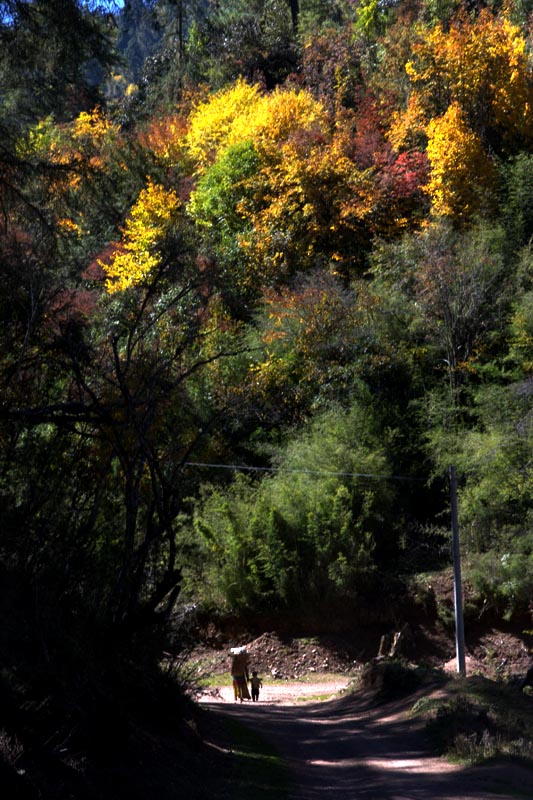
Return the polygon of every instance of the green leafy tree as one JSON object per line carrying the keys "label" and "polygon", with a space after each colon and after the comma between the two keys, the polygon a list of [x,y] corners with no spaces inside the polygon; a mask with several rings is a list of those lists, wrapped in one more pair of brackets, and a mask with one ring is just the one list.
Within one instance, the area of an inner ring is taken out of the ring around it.
{"label": "green leafy tree", "polygon": [[387,475],[387,462],[366,397],[346,411],[335,409],[321,415],[280,449],[274,463],[278,472],[255,486],[244,478],[237,479],[230,490],[207,492],[197,509],[195,523],[197,531],[204,537],[211,598],[223,599],[228,607],[318,610],[348,602],[355,606],[360,597],[373,587],[376,570],[395,548],[384,529],[391,520],[393,490],[388,482],[370,479],[364,474]]}
{"label": "green leafy tree", "polygon": [[188,211],[196,222],[202,238],[202,248],[207,260],[216,261],[217,285],[235,318],[248,317],[255,290],[251,292],[245,291],[246,265],[239,243],[239,237],[243,236],[251,226],[242,209],[252,202],[259,183],[260,157],[252,141],[246,140],[227,148],[209,170],[199,178],[188,207]]}
{"label": "green leafy tree", "polygon": [[260,312],[257,316],[258,350],[253,367],[253,382],[258,396],[264,405],[297,419],[334,401],[341,401],[356,390],[358,378],[365,374],[373,344],[373,336],[368,324],[372,311],[372,300],[362,282],[351,290],[344,287],[340,279],[320,271],[297,277],[290,287],[266,291]]}
{"label": "green leafy tree", "polygon": [[354,20],[354,10],[351,2],[344,0],[300,0],[297,29],[298,37],[304,48],[311,46],[314,38],[327,32],[331,33],[344,27],[345,23]]}
{"label": "green leafy tree", "polygon": [[3,118],[15,126],[27,125],[52,112],[58,121],[70,118],[79,111],[93,108],[101,98],[100,92],[107,69],[113,61],[114,53],[104,15],[89,10],[87,6],[77,0],[38,0],[34,2],[27,0],[4,0],[0,5],[0,92],[3,98]]}
{"label": "green leafy tree", "polygon": [[458,436],[441,430],[432,435],[433,454],[440,469],[453,459],[461,479],[459,500],[461,535],[465,556],[466,572],[482,608],[511,617],[525,615],[533,597],[533,484],[530,459],[533,432],[532,417],[532,386],[530,378],[507,386],[487,386],[478,390],[471,413],[477,422]]}
{"label": "green leafy tree", "polygon": [[385,29],[387,13],[387,8],[385,4],[381,4],[376,0],[366,0],[358,5],[355,22],[355,30],[366,39],[374,41]]}
{"label": "green leafy tree", "polygon": [[503,169],[505,193],[503,202],[500,208],[501,218],[507,234],[510,247],[515,254],[529,242],[533,233],[533,197],[531,193],[531,179],[533,167],[533,159],[529,153],[523,152],[506,163]]}
{"label": "green leafy tree", "polygon": [[264,81],[267,87],[272,88],[281,83],[296,67],[296,58],[294,28],[296,22],[298,3],[289,3],[284,0],[233,0],[229,3],[214,5],[207,18],[208,48],[211,63],[209,73],[211,84],[216,85],[236,79],[240,76],[252,81]]}
{"label": "green leafy tree", "polygon": [[153,55],[159,46],[162,35],[157,15],[156,4],[150,0],[126,0],[118,16],[118,32],[116,45],[118,50],[124,57],[131,82],[138,83],[141,76],[146,59]]}
{"label": "green leafy tree", "polygon": [[533,369],[533,307],[532,303],[533,293],[530,289],[517,298],[513,306],[510,322],[510,343],[509,360],[515,367],[518,374],[528,376]]}
{"label": "green leafy tree", "polygon": [[393,265],[387,265],[388,254],[398,257],[401,266],[393,268],[390,273],[400,290],[398,301],[402,304],[413,342],[426,349],[436,372],[446,375],[452,399],[485,362],[491,360],[493,343],[501,330],[500,322],[502,313],[508,312],[513,283],[504,263],[504,242],[502,230],[482,224],[465,232],[458,232],[446,224],[436,224],[417,234],[408,236],[402,243],[383,250],[380,270],[384,275]]}

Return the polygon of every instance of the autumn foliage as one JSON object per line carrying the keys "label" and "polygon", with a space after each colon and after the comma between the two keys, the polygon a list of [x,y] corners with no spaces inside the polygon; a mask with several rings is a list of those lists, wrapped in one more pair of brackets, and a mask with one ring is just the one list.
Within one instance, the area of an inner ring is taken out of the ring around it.
{"label": "autumn foliage", "polygon": [[106,285],[110,293],[121,291],[148,278],[153,270],[160,264],[162,259],[161,246],[165,238],[170,232],[180,207],[180,202],[174,191],[165,189],[149,180],[146,188],[142,190],[124,225],[122,243],[109,262],[102,261],[101,264],[107,276]]}
{"label": "autumn foliage", "polygon": [[433,213],[437,216],[450,217],[457,220],[466,219],[479,212],[491,197],[491,191],[494,187],[494,166],[482,143],[481,137],[471,129],[459,104],[454,101],[442,116],[432,119],[428,124],[426,129],[428,138],[427,154],[431,169],[429,181],[425,188],[431,198]]}
{"label": "autumn foliage", "polygon": [[[516,618],[524,631],[533,605],[533,90],[531,18],[526,3],[386,2],[375,0],[229,0],[223,2],[8,0],[0,4],[0,318],[0,606],[8,610],[0,647],[12,636],[29,663],[0,673],[0,696],[9,683],[7,734],[19,719],[17,708],[56,716],[43,725],[42,743],[30,724],[23,744],[40,757],[53,757],[62,797],[88,794],[109,800],[122,764],[100,792],[100,768],[86,767],[86,742],[106,726],[94,722],[92,700],[106,714],[119,686],[132,695],[142,683],[142,714],[151,707],[163,663],[167,690],[190,618],[208,608],[220,615],[300,615],[301,624],[325,619],[393,625],[404,608],[434,614],[428,573],[449,567],[449,466],[456,465],[471,618]],[[144,716],[112,738],[137,748],[127,764],[138,764]],[[113,716],[119,727],[133,703],[119,695]],[[20,587],[20,616],[12,619],[9,586]],[[6,763],[16,781],[32,766],[25,753],[16,769]],[[35,685],[24,686],[25,675],[39,668]],[[39,787],[32,774],[21,795]]]}
{"label": "autumn foliage", "polygon": [[493,167],[490,163],[494,156],[512,153],[531,144],[533,78],[527,54],[526,39],[519,27],[511,22],[508,15],[495,16],[486,8],[477,16],[469,15],[462,9],[446,28],[440,21],[429,29],[419,28],[418,39],[413,43],[411,59],[404,66],[412,87],[405,111],[395,113],[389,133],[390,142],[398,149],[408,149],[427,140],[427,150],[432,172],[427,188],[435,214],[462,220],[479,211],[481,201],[493,187]]}

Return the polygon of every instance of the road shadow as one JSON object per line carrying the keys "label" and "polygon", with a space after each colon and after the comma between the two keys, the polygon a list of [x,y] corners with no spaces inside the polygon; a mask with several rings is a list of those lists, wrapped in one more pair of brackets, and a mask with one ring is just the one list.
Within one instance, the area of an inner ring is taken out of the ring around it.
{"label": "road shadow", "polygon": [[427,800],[510,800],[518,797],[533,798],[533,771],[507,763],[481,768],[467,768],[452,764],[434,755],[424,731],[423,722],[408,713],[417,696],[377,705],[371,696],[356,693],[336,700],[302,706],[263,705],[259,704],[238,706],[226,705],[209,706],[213,712],[229,715],[259,733],[274,746],[287,762],[293,778],[294,789],[290,800]]}

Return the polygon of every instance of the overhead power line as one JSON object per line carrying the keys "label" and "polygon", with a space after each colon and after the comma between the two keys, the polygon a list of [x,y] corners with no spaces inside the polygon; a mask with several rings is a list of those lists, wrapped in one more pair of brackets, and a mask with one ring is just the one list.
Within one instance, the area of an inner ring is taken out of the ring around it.
{"label": "overhead power line", "polygon": [[425,478],[396,475],[381,475],[370,473],[364,473],[337,471],[330,471],[299,469],[291,469],[271,467],[265,467],[242,465],[235,465],[199,462],[184,462],[184,466],[217,469],[223,469],[237,471],[245,471],[273,473],[302,474],[341,477],[355,477],[372,479],[377,480],[391,480],[404,481],[425,482]]}

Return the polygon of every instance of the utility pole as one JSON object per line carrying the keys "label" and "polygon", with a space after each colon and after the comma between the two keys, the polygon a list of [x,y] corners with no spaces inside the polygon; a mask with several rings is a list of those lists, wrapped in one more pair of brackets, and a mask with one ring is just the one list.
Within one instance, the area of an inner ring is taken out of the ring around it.
{"label": "utility pole", "polygon": [[454,595],[456,642],[457,670],[462,676],[466,676],[465,649],[462,586],[460,552],[459,536],[458,513],[457,493],[455,467],[451,465],[449,469],[450,485],[451,508],[453,548],[454,586]]}

